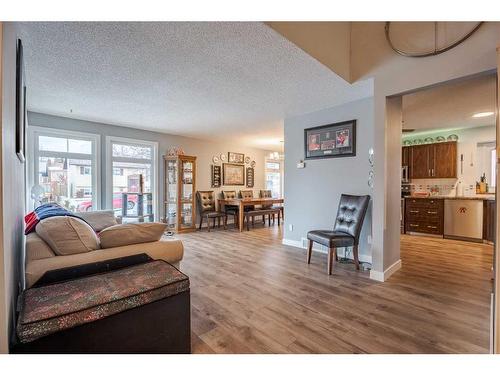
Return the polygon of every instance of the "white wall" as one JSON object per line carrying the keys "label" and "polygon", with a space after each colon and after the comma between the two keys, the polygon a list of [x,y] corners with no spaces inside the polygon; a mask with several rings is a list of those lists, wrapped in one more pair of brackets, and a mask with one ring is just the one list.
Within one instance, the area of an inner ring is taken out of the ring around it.
{"label": "white wall", "polygon": [[15,112],[16,48],[17,30],[14,23],[3,23],[2,70],[2,137],[1,162],[2,166],[1,187],[2,220],[1,226],[3,239],[0,260],[1,267],[0,276],[3,272],[3,279],[0,283],[3,289],[0,295],[4,297],[0,304],[1,311],[0,316],[0,352],[6,352],[8,341],[14,331],[15,305],[21,280],[21,266],[23,258],[23,245],[24,237],[23,233],[24,197],[25,186],[24,179],[24,170],[25,164],[20,163],[15,151]]}
{"label": "white wall", "polygon": [[[29,125],[97,134],[101,136],[101,180],[103,187],[106,180],[106,148],[105,136],[112,136],[128,138],[139,140],[159,142],[159,179],[160,201],[163,193],[163,166],[161,156],[166,154],[169,148],[173,146],[181,146],[187,155],[197,156],[197,167],[196,186],[197,190],[213,190],[217,192],[223,190],[247,190],[246,186],[224,186],[218,189],[211,188],[211,171],[212,157],[223,153],[227,155],[228,151],[243,153],[256,161],[255,176],[254,196],[258,196],[258,191],[265,188],[265,157],[271,152],[264,150],[238,145],[238,141],[217,143],[167,134],[129,128],[62,117],[29,112]],[[101,201],[103,205],[107,203],[106,189],[101,188]],[[163,216],[163,207],[160,203],[160,215]]]}
{"label": "white wall", "polygon": [[400,138],[388,128],[386,98],[392,95],[396,95],[443,82],[496,69],[496,46],[500,40],[500,23],[487,22],[477,32],[461,45],[438,56],[418,59],[400,56],[390,49],[385,39],[383,22],[355,22],[352,26],[351,60],[353,77],[357,79],[374,78],[374,109],[375,113],[374,124],[375,173],[373,231],[374,239],[372,252],[374,269],[379,272],[384,272],[399,260],[400,240],[399,212],[400,208],[400,193],[396,187],[400,184],[399,173],[390,173],[389,168],[401,162]]}
{"label": "white wall", "polygon": [[[306,238],[308,230],[316,229],[332,229],[334,224],[340,197],[342,193],[361,195],[373,194],[367,183],[370,166],[368,160],[368,149],[373,146],[373,99],[364,99],[358,101],[292,118],[285,119],[285,165],[284,186],[286,222],[286,229],[284,233],[284,243],[297,246],[301,245],[302,238]],[[305,169],[297,169],[296,165],[299,161],[304,159],[304,129],[353,119],[357,120],[356,139],[356,157],[332,158],[307,160]],[[360,240],[360,257],[362,261],[371,261],[371,251],[367,236],[371,234],[371,207],[367,213]],[[293,231],[289,231],[289,225],[293,225]]]}

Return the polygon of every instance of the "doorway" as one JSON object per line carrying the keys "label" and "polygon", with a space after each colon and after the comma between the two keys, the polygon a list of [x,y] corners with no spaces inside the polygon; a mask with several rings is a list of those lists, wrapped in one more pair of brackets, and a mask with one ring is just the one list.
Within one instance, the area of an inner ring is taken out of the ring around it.
{"label": "doorway", "polygon": [[[497,184],[497,83],[496,72],[489,72],[398,95],[399,109],[401,148],[401,160],[400,245],[403,268],[418,268],[422,277],[414,279],[414,287],[435,304],[436,313],[446,313],[452,321],[460,321],[464,318],[459,311],[467,311],[467,315],[474,316],[473,321],[463,320],[464,331],[449,329],[449,336],[462,341],[472,340],[485,354],[493,349],[493,284],[495,279],[493,271],[497,224],[496,196]],[[390,103],[394,108],[395,99],[389,97]]]}

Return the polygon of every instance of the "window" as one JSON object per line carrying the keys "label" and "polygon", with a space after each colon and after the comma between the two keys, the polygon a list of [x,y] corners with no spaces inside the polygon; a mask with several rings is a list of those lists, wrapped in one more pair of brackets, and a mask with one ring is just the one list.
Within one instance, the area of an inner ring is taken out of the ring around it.
{"label": "window", "polygon": [[80,166],[80,174],[83,175],[91,175],[91,167]]}
{"label": "window", "polygon": [[282,163],[279,161],[274,161],[268,160],[265,164],[266,189],[271,191],[273,197],[282,197]]}
{"label": "window", "polygon": [[[157,216],[156,203],[156,187],[157,149],[158,147],[156,142],[139,141],[130,139],[111,137],[107,137],[108,168],[111,173],[107,174],[108,200],[108,207],[112,207],[117,215],[121,215],[122,205],[122,192],[139,192],[139,187],[140,175],[143,175],[144,187],[143,192],[148,192],[153,193],[153,213]],[[127,202],[128,214],[137,215],[137,196],[130,195]]]}
{"label": "window", "polygon": [[72,211],[87,211],[100,209],[98,180],[99,144],[99,136],[94,134],[82,133],[36,127],[30,127],[30,148],[33,154],[29,165],[30,187],[34,185],[40,185],[44,191],[41,202],[55,202]]}
{"label": "window", "polygon": [[476,181],[479,181],[480,177],[484,174],[489,187],[489,192],[494,192],[496,184],[496,142],[482,142],[477,144],[476,163],[478,176],[475,176]]}

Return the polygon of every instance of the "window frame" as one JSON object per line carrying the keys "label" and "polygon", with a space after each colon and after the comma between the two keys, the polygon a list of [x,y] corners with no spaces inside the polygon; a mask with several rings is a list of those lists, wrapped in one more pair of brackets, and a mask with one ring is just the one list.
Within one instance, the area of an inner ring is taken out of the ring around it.
{"label": "window frame", "polygon": [[[31,207],[33,207],[34,203],[30,193],[31,187],[38,183],[39,165],[39,157],[56,157],[70,159],[91,160],[91,167],[94,172],[92,175],[92,206],[97,210],[101,209],[101,152],[100,135],[92,133],[74,131],[52,128],[36,126],[28,126],[28,173],[28,188],[26,189],[27,207],[27,211],[31,211]],[[39,150],[39,136],[44,136],[60,138],[68,138],[87,141],[91,141],[91,154],[77,153],[57,151],[43,151]]]}
{"label": "window frame", "polygon": [[[105,183],[106,189],[106,207],[113,210],[113,162],[116,161],[136,163],[147,164],[151,164],[152,170],[152,176],[151,187],[153,188],[152,195],[153,199],[154,221],[157,221],[159,216],[159,191],[158,154],[159,144],[158,142],[135,139],[112,136],[106,136],[106,179]],[[135,146],[143,146],[152,147],[152,159],[144,159],[124,157],[113,157],[112,147],[113,143],[125,144]]]}
{"label": "window frame", "polygon": [[[264,179],[265,183],[267,183],[267,177],[268,173],[279,173],[280,177],[280,197],[283,198],[284,194],[284,164],[283,160],[278,160],[270,158],[266,158],[265,160],[264,169],[265,174]],[[275,163],[279,165],[279,169],[275,169],[267,168],[267,163]]]}

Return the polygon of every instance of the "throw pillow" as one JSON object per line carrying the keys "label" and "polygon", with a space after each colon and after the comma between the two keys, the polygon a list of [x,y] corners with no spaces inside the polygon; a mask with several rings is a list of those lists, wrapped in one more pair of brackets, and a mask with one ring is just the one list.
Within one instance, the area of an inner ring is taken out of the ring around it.
{"label": "throw pillow", "polygon": [[57,216],[41,220],[36,227],[36,232],[51,248],[57,255],[69,255],[87,252],[99,249],[99,241],[97,236],[91,226],[81,219],[68,216]]}
{"label": "throw pillow", "polygon": [[163,223],[131,223],[129,224],[120,224],[104,229],[99,233],[101,248],[110,248],[135,244],[141,243],[152,242],[160,240],[167,227],[167,225]]}

